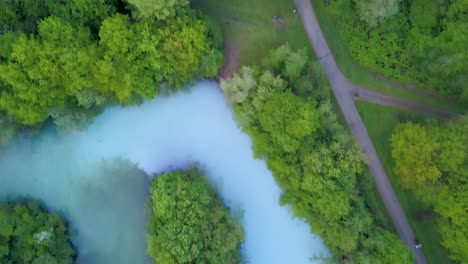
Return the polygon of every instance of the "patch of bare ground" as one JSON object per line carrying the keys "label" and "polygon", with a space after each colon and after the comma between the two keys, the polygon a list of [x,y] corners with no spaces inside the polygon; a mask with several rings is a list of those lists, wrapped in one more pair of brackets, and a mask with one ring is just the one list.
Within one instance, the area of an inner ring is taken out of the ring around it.
{"label": "patch of bare ground", "polygon": [[274,16],[272,19],[272,20],[276,27],[280,29],[284,29],[288,27],[289,26],[289,22],[286,20],[278,16]]}
{"label": "patch of bare ground", "polygon": [[240,58],[241,50],[240,45],[239,45],[237,40],[233,39],[225,38],[224,53],[224,64],[220,71],[218,75],[219,78],[224,79],[231,77],[236,71],[238,69],[240,62]]}

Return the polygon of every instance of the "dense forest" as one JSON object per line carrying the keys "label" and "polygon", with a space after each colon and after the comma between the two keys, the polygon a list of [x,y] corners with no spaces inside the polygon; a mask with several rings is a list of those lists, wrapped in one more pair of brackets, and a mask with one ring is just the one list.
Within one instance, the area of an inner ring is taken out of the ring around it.
{"label": "dense forest", "polygon": [[158,5],[148,6],[148,1],[136,0],[75,0],[71,1],[49,0],[6,0],[0,2],[0,126],[3,132],[0,138],[0,143],[8,141],[18,128],[26,126],[38,126],[50,119],[61,128],[72,129],[82,126],[88,117],[96,114],[108,104],[131,104],[155,97],[160,91],[177,88],[196,78],[215,76],[224,59],[221,51],[222,41],[220,30],[210,19],[189,7],[187,1],[157,1]]}
{"label": "dense forest", "polygon": [[333,108],[327,79],[318,61],[311,60],[305,50],[294,51],[285,45],[273,51],[260,69],[244,67],[231,78],[221,82],[221,87],[235,110],[236,116],[241,126],[253,139],[254,156],[265,159],[277,182],[284,191],[280,203],[291,205],[295,215],[306,219],[314,233],[320,236],[336,258],[343,263],[412,263],[412,255],[409,250],[397,236],[382,226],[372,214],[370,205],[366,200],[370,188],[365,188],[365,159],[348,132],[340,124]]}
{"label": "dense forest", "polygon": [[0,202],[0,263],[6,264],[21,263],[42,263],[59,264],[74,263],[75,251],[71,244],[69,235],[66,224],[63,218],[57,214],[46,212],[37,202],[27,201],[19,201],[15,202]]}
{"label": "dense forest", "polygon": [[467,209],[468,201],[468,120],[466,117],[457,122],[444,124],[433,121],[420,124],[410,122],[399,125],[395,130],[391,138],[392,150],[392,155],[395,161],[395,171],[402,186],[414,191],[418,197],[437,212],[440,216],[438,223],[443,245],[449,250],[451,259],[460,263],[465,263],[468,259],[468,213]]}
{"label": "dense forest", "polygon": [[220,198],[207,181],[195,168],[184,171],[173,171],[155,178],[151,186],[150,203],[153,213],[149,223],[148,251],[157,263],[171,264],[184,263],[215,263],[234,264],[241,263],[240,245],[244,240],[244,231],[238,220],[232,217]]}
{"label": "dense forest", "polygon": [[401,82],[435,90],[440,94],[458,99],[461,103],[468,104],[468,0],[462,0],[331,0],[329,9],[335,14],[342,35],[345,40],[342,44],[347,46],[354,59],[364,66],[377,73]]}

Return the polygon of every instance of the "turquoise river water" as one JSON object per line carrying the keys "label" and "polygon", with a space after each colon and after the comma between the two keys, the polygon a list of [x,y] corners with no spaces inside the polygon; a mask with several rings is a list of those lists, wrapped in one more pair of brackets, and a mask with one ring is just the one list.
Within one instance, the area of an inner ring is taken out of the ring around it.
{"label": "turquoise river water", "polygon": [[0,197],[27,196],[42,200],[46,206],[65,215],[76,232],[73,241],[79,252],[78,263],[95,264],[126,264],[151,263],[146,255],[145,230],[148,213],[145,207],[148,191],[149,175],[197,164],[200,168],[219,189],[221,195],[228,205],[243,211],[242,223],[246,233],[246,240],[242,247],[242,253],[247,263],[260,264],[292,264],[310,263],[313,256],[329,254],[319,237],[314,236],[304,221],[294,218],[288,208],[279,206],[280,191],[264,161],[253,159],[250,138],[238,128],[231,112],[215,82],[201,81],[188,91],[160,97],[139,106],[125,107],[111,107],[95,118],[87,130],[63,135],[47,132],[33,138],[23,137],[7,147],[0,159]]}

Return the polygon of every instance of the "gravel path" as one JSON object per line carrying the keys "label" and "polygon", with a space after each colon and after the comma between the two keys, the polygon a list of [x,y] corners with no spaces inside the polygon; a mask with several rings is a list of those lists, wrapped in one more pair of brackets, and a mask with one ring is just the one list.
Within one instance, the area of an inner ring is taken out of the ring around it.
{"label": "gravel path", "polygon": [[331,87],[347,123],[351,130],[358,144],[359,144],[367,158],[369,169],[373,177],[380,195],[400,237],[416,256],[415,263],[420,264],[425,264],[426,260],[421,250],[415,249],[415,238],[413,233],[385,172],[365,127],[355,106],[353,98],[354,85],[344,77],[337,66],[324,37],[310,2],[310,0],[295,0],[295,4],[303,22],[305,29],[317,56],[320,60],[330,81]]}

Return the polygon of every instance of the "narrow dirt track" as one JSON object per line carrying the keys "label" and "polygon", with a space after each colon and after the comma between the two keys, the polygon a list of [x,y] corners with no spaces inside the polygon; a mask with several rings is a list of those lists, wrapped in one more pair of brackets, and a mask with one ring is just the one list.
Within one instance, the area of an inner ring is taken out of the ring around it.
{"label": "narrow dirt track", "polygon": [[353,94],[355,87],[350,81],[346,79],[337,66],[321,30],[313,9],[310,0],[295,0],[296,7],[304,25],[305,30],[314,49],[317,56],[321,62],[329,79],[333,92],[335,96],[347,123],[351,130],[353,135],[367,157],[369,169],[373,177],[380,195],[393,222],[398,234],[408,247],[412,250],[415,255],[415,263],[420,264],[425,264],[426,260],[421,250],[414,248],[415,238],[397,198],[390,183],[364,125],[354,103]]}
{"label": "narrow dirt track", "polygon": [[354,87],[356,88],[352,92],[352,94],[355,99],[368,101],[374,103],[401,109],[413,112],[418,113],[425,116],[449,121],[450,120],[455,120],[461,116],[457,113],[437,108],[423,104],[414,102],[382,93],[358,87]]}

